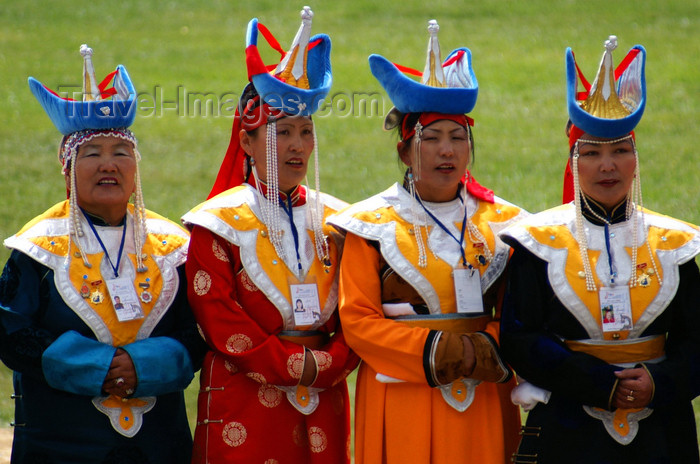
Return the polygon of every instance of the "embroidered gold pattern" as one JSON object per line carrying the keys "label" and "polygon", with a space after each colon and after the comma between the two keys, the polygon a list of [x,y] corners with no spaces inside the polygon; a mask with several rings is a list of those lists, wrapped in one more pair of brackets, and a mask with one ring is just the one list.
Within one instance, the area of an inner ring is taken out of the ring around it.
{"label": "embroidered gold pattern", "polygon": [[249,337],[244,334],[239,333],[230,336],[226,343],[226,349],[231,353],[241,353],[251,349],[253,345],[252,341]]}
{"label": "embroidered gold pattern", "polygon": [[212,251],[215,257],[221,261],[224,262],[230,262],[230,261],[224,249],[221,245],[218,240],[214,239],[212,242]]}
{"label": "embroidered gold pattern", "polygon": [[193,287],[195,292],[198,296],[202,296],[208,293],[211,287],[211,277],[207,272],[203,270],[199,270],[195,275],[193,281]]}
{"label": "embroidered gold pattern", "polygon": [[299,379],[301,378],[303,372],[304,360],[304,353],[294,353],[288,358],[287,363],[287,368],[288,372],[292,378]]}
{"label": "embroidered gold pattern", "polygon": [[319,351],[313,350],[313,354],[317,362],[318,367],[319,371],[323,371],[331,367],[332,363],[332,356],[328,352],[324,351]]}
{"label": "embroidered gold pattern", "polygon": [[258,391],[258,398],[260,403],[264,406],[268,408],[272,408],[276,407],[281,403],[282,397],[282,391],[274,386],[266,384],[262,384]]}
{"label": "embroidered gold pattern", "polygon": [[314,453],[319,453],[323,452],[326,448],[328,444],[327,437],[325,433],[320,427],[312,426],[308,430],[310,450]]}
{"label": "embroidered gold pattern", "polygon": [[261,384],[267,384],[266,378],[261,374],[259,373],[253,372],[249,372],[246,376],[255,381]]}
{"label": "embroidered gold pattern", "polygon": [[227,371],[231,373],[232,374],[238,373],[239,370],[236,365],[227,360],[225,362],[224,360],[224,365]]}
{"label": "embroidered gold pattern", "polygon": [[228,445],[232,447],[236,447],[239,446],[245,442],[247,438],[247,431],[245,427],[239,422],[230,422],[224,426],[222,434],[223,441]]}

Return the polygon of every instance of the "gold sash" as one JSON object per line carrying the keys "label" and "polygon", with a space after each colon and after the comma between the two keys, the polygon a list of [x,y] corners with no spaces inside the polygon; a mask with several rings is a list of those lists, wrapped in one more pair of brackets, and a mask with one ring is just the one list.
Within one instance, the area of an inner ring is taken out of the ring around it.
{"label": "gold sash", "polygon": [[590,340],[584,341],[570,340],[565,342],[566,346],[574,351],[587,353],[609,363],[614,364],[633,363],[642,362],[663,357],[665,354],[665,343],[666,339],[665,335],[659,335],[642,339],[635,339],[615,342]]}

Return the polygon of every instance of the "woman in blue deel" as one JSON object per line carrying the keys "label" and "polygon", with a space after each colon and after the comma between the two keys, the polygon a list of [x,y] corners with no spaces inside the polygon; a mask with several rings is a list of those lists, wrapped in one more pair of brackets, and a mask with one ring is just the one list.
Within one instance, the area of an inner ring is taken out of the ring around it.
{"label": "woman in blue deel", "polygon": [[[643,113],[646,99],[645,50],[640,46],[633,47],[617,68],[613,66],[612,52],[617,46],[617,37],[609,37],[597,77],[591,86],[579,70],[570,49],[566,55],[567,62],[570,153],[563,205],[529,217],[501,233],[501,238],[513,247],[508,290],[504,300],[500,340],[504,356],[524,381],[513,392],[514,401],[530,411],[513,463],[699,463],[696,429],[692,403],[700,386],[700,275],[694,258],[700,253],[700,234],[697,227],[643,208],[638,154],[634,130]],[[584,89],[576,89],[579,78]]]}
{"label": "woman in blue deel", "polygon": [[129,128],[136,113],[135,90],[124,67],[120,66],[99,84],[95,81],[91,49],[83,45],[84,69],[83,99],[77,101],[62,98],[31,77],[29,87],[64,137],[58,150],[69,197],[30,221],[4,244],[13,251],[0,278],[0,359],[14,371],[15,416],[12,464],[77,464],[82,463],[159,464],[189,463],[193,443],[185,412],[183,392],[201,361],[205,347],[187,302],[184,266],[189,234],[176,224],[144,208],[140,182],[137,142]]}

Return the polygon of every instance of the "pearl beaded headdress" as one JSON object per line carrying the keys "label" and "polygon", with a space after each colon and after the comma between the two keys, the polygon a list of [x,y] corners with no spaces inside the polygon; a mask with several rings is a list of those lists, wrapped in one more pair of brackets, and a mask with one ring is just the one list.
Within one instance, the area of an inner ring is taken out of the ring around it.
{"label": "pearl beaded headdress", "polygon": [[[132,144],[136,162],[134,202],[134,238],[138,271],[144,270],[142,251],[147,231],[146,220],[146,211],[143,199],[139,167],[141,156],[137,146],[137,140],[131,131],[125,128],[120,129],[98,130],[82,130],[65,137],[59,149],[59,159],[62,164],[62,174],[70,176],[69,207],[69,240],[73,240],[80,251],[80,240],[84,235],[80,218],[81,213],[77,198],[77,183],[76,176],[77,154],[80,146],[98,137],[116,137]],[[79,253],[82,257],[86,267],[91,267],[84,253]]]}
{"label": "pearl beaded headdress", "polygon": [[[625,214],[626,220],[632,219],[632,270],[637,269],[637,245],[639,225],[641,221],[642,231],[646,230],[644,219],[638,152],[632,133],[620,138],[608,140],[591,140],[580,137],[574,144],[572,155],[572,166],[574,190],[574,201],[576,213],[576,239],[584,268],[587,291],[597,291],[588,254],[588,245],[584,227],[582,208],[585,204],[588,211],[601,222],[609,224],[607,220],[592,210],[589,205],[585,196],[581,190],[578,171],[579,143],[602,144],[613,144],[629,140],[633,147],[635,159],[635,168],[633,181],[627,196],[627,202]],[[644,239],[655,275],[661,286],[662,280],[645,234]],[[630,288],[634,288],[637,284],[637,280],[632,275],[629,284]]]}

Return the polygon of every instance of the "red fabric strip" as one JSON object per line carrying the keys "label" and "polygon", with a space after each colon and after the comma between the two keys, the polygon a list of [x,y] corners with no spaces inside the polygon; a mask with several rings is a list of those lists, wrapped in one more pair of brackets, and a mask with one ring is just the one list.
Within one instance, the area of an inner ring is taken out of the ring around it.
{"label": "red fabric strip", "polygon": [[70,98],[66,98],[62,97],[54,91],[51,89],[42,84],[45,89],[52,94],[59,98],[63,100],[70,101],[77,101],[75,100]]}
{"label": "red fabric strip", "polygon": [[307,49],[307,50],[311,50],[312,49],[322,42],[322,38],[319,38],[314,41],[310,42],[309,43]]}
{"label": "red fabric strip", "polygon": [[627,69],[629,65],[636,57],[640,51],[639,49],[632,49],[618,66],[615,70],[614,75],[616,82],[622,74]]}
{"label": "red fabric strip", "polygon": [[111,81],[113,77],[117,74],[118,70],[115,70],[107,75],[98,86],[98,89],[102,92],[104,92],[107,86]]}
{"label": "red fabric strip", "polygon": [[[474,120],[463,114],[446,114],[434,112],[425,112],[420,115],[418,120],[424,128],[436,121],[441,120],[451,120],[462,126],[466,127],[467,125],[472,126],[474,125]],[[410,114],[410,112],[403,117],[401,133],[402,133],[402,141],[405,141],[414,135],[415,135],[415,126],[407,127],[406,123]]]}
{"label": "red fabric strip", "polygon": [[263,24],[258,22],[258,29],[266,40],[270,46],[272,48],[280,53],[282,58],[287,53],[282,48],[279,43],[269,30]]}
{"label": "red fabric strip", "polygon": [[[591,85],[587,80],[580,69],[576,61],[574,54],[572,50],[572,55],[574,59],[574,63],[580,80],[585,89],[585,95],[586,96],[581,98],[577,96],[579,100],[587,98],[589,92],[591,87]],[[579,96],[583,94],[584,94],[584,92],[579,92]]]}
{"label": "red fabric strip", "polygon": [[398,69],[402,72],[420,77],[422,77],[422,72],[396,63],[393,63],[397,68]]}
{"label": "red fabric strip", "polygon": [[285,114],[281,111],[273,108],[266,104],[259,105],[259,95],[247,102],[243,116],[241,116],[237,107],[233,123],[229,145],[213,186],[207,199],[211,198],[216,195],[236,186],[241,185],[245,180],[245,152],[241,146],[239,134],[241,129],[249,131],[266,124],[269,116],[280,116]]}
{"label": "red fabric strip", "polygon": [[486,201],[490,203],[494,203],[494,192],[488,188],[484,187],[477,182],[468,170],[462,180],[464,182],[466,182],[466,187],[468,192],[473,196],[479,199]]}
{"label": "red fabric strip", "polygon": [[101,94],[101,98],[105,99],[117,94],[117,90],[113,88],[106,89],[107,85],[111,82],[113,78],[118,72],[118,70],[115,70],[107,75],[98,86]]}
{"label": "red fabric strip", "polygon": [[459,50],[455,55],[445,62],[442,66],[443,68],[449,66],[459,59],[465,54],[465,50]]}
{"label": "red fabric strip", "polygon": [[240,144],[239,133],[241,129],[241,118],[237,108],[234,118],[231,133],[230,142],[211,191],[207,199],[211,198],[222,192],[227,190],[244,182],[244,165],[245,153]]}
{"label": "red fabric strip", "polygon": [[252,82],[252,76],[253,76],[269,72],[268,71],[261,58],[258,51],[256,46],[250,45],[245,50],[248,75],[248,80]]}

